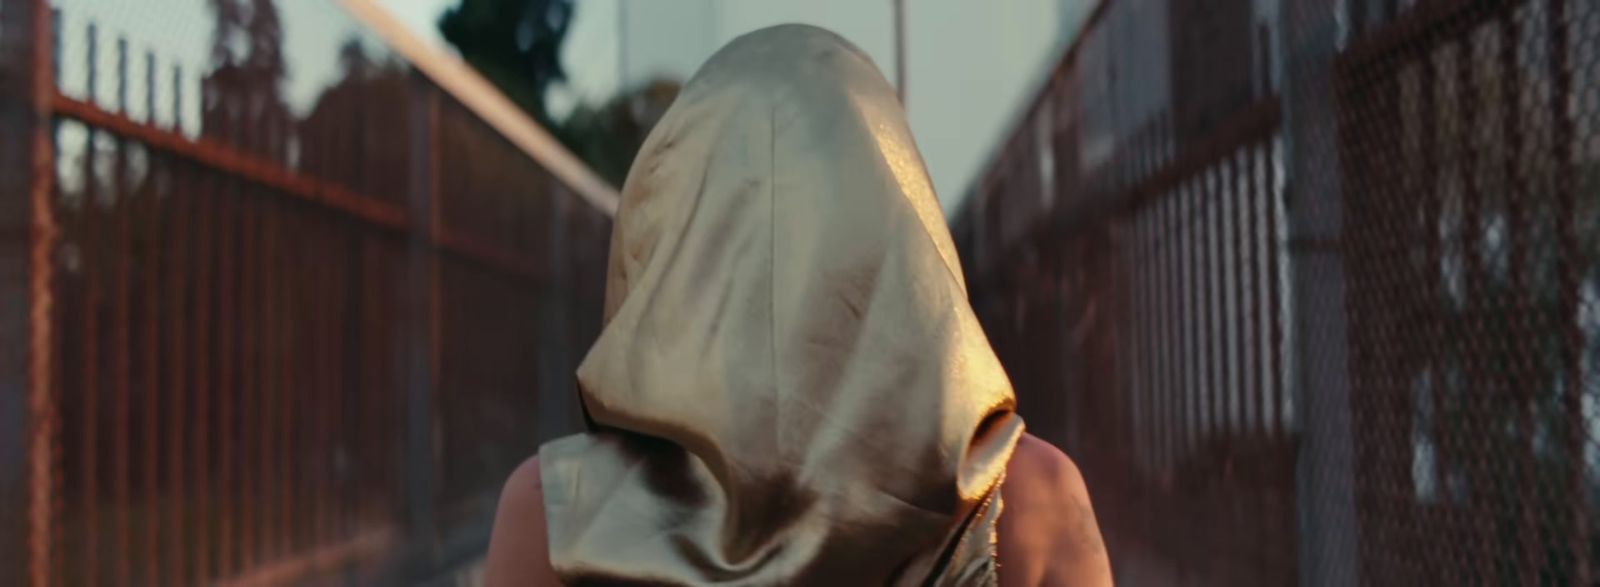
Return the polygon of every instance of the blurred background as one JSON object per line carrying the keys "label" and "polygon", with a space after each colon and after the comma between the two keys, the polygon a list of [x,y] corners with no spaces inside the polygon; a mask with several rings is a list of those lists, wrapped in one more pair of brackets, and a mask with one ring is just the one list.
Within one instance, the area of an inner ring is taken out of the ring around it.
{"label": "blurred background", "polygon": [[583,429],[571,372],[598,331],[609,230],[619,187],[642,140],[704,58],[737,35],[785,21],[822,25],[860,45],[898,88],[958,245],[972,303],[1015,385],[1029,430],[1065,449],[1085,472],[1120,584],[1130,585],[1592,584],[1600,550],[1600,9],[1574,0],[818,0],[0,0],[0,585],[474,585],[501,481],[544,440]]}

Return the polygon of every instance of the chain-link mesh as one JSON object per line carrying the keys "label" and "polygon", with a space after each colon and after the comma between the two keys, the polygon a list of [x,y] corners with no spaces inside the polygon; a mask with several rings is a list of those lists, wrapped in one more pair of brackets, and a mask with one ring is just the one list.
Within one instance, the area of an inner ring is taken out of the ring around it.
{"label": "chain-link mesh", "polygon": [[1126,584],[1586,584],[1597,579],[1600,467],[1600,111],[1600,6],[1574,1],[1108,0],[1102,3],[955,222],[979,312],[1015,383],[1031,430],[1064,446],[1080,465],[1097,502],[1116,573]]}

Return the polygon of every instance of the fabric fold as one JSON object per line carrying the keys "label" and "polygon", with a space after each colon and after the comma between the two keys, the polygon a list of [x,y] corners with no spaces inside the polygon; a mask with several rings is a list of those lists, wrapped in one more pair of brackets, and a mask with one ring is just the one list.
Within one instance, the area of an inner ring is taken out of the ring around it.
{"label": "fabric fold", "polygon": [[698,71],[645,142],[624,186],[611,244],[603,331],[578,370],[579,390],[593,430],[547,444],[541,451],[551,562],[567,584],[730,585],[882,584],[899,585],[979,585],[993,582],[993,530],[1001,508],[997,489],[1023,424],[1014,411],[1013,391],[970,309],[954,245],[894,92],[863,52],[827,30],[787,24],[744,35],[718,52]]}

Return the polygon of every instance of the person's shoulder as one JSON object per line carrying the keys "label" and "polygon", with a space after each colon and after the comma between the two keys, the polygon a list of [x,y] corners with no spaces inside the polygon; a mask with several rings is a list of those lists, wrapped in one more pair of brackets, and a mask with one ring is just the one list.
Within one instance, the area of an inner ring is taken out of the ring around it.
{"label": "person's shoulder", "polygon": [[[1007,473],[1002,489],[1006,511],[1047,512],[1068,512],[1082,510],[1093,521],[1088,491],[1081,473],[1076,464],[1062,451],[1049,443],[1030,434],[1024,434],[1019,440],[1007,467]],[[1056,516],[1038,516],[1030,515],[1025,517],[1039,524],[1049,524]]]}
{"label": "person's shoulder", "polygon": [[508,476],[501,494],[485,566],[485,584],[491,587],[515,585],[560,585],[549,560],[545,510],[539,459],[535,456],[524,461]]}
{"label": "person's shoulder", "polygon": [[1013,452],[1002,489],[1003,507],[998,532],[1001,585],[1110,585],[1109,562],[1083,477],[1075,463],[1058,448],[1032,435],[1024,434]]}
{"label": "person's shoulder", "polygon": [[1018,483],[1034,488],[1048,489],[1040,493],[1048,496],[1069,497],[1068,493],[1088,494],[1082,475],[1075,463],[1063,452],[1053,445],[1030,434],[1023,434],[1019,440],[1007,469],[1008,473],[1007,484]]}
{"label": "person's shoulder", "polygon": [[538,456],[533,456],[520,463],[508,477],[502,490],[501,499],[502,506],[513,505],[523,509],[532,508],[543,509],[542,499],[543,494],[539,460]]}

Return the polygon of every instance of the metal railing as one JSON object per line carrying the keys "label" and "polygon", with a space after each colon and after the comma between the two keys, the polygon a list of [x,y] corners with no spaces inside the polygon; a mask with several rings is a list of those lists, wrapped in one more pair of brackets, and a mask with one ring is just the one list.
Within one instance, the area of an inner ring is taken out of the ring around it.
{"label": "metal railing", "polygon": [[[545,439],[580,427],[570,371],[598,327],[604,257],[615,195],[464,66],[430,54],[365,2],[278,5],[264,0],[215,2],[209,56],[136,51],[132,43],[157,42],[112,31],[140,23],[139,16],[91,3],[6,0],[0,12],[2,139],[0,291],[10,313],[0,324],[0,390],[10,411],[0,442],[0,582],[11,584],[104,584],[291,583],[334,574],[374,583],[422,579],[483,547],[499,483]],[[294,61],[284,56],[286,28],[302,44],[308,36],[350,35],[339,51]],[[320,62],[341,64],[332,81],[318,87],[287,70]],[[279,14],[310,11],[321,28]]]}
{"label": "metal railing", "polygon": [[1119,580],[1128,584],[1587,584],[1595,578],[1600,459],[1600,205],[1594,195],[1600,131],[1600,9],[1570,0],[1180,2],[1105,0],[1089,21],[955,220],[975,304],[1015,383],[1030,430],[1063,445],[1080,464],[1096,501]]}

